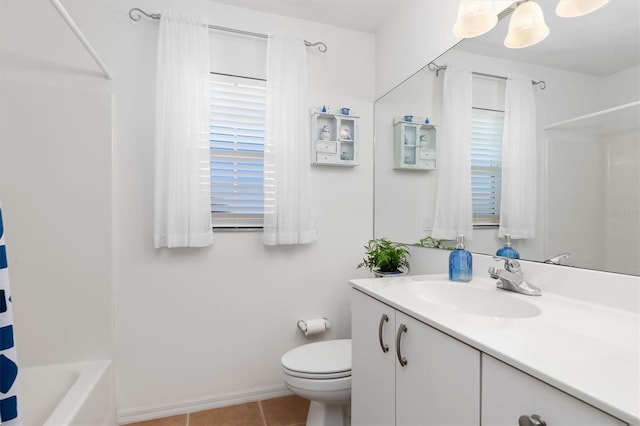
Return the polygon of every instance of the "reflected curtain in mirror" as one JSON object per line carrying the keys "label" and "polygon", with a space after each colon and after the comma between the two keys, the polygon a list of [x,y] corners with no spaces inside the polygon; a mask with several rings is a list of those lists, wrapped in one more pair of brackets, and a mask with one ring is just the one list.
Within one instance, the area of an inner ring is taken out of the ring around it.
{"label": "reflected curtain in mirror", "polygon": [[432,238],[454,240],[458,234],[462,234],[468,239],[472,239],[472,229],[471,164],[471,144],[472,72],[449,64],[445,73],[444,85],[443,116],[443,124],[441,130],[437,156],[438,172],[438,181],[436,203]]}
{"label": "reflected curtain in mirror", "polygon": [[530,77],[518,75],[509,76],[506,84],[505,103],[505,117],[502,150],[502,191],[501,196],[499,237],[510,234],[513,239],[535,238],[536,233],[537,181],[536,112],[535,101]]}

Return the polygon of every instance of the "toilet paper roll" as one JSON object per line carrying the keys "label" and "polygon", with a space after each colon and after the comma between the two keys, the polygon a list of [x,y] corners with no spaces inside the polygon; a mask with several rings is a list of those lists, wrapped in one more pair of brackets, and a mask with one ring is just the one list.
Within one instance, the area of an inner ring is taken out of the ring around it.
{"label": "toilet paper roll", "polygon": [[323,318],[318,319],[311,319],[303,320],[304,326],[302,327],[304,332],[305,336],[310,336],[320,334],[325,332],[329,325],[328,321]]}

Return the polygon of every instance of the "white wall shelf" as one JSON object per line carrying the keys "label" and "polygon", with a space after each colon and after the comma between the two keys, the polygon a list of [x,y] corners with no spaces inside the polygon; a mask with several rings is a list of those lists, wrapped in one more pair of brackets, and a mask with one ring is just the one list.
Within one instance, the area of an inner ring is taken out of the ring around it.
{"label": "white wall shelf", "polygon": [[394,118],[394,169],[399,170],[418,170],[427,171],[436,169],[436,127],[433,125],[406,121],[402,118]]}
{"label": "white wall shelf", "polygon": [[357,132],[357,121],[360,117],[348,115],[319,112],[313,112],[311,126],[311,165],[336,166],[346,166],[350,167],[357,166],[358,145]]}

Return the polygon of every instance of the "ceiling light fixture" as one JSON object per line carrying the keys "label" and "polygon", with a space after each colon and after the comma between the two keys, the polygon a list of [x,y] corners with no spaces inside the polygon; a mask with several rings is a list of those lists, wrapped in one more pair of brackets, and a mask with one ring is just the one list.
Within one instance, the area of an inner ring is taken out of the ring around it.
{"label": "ceiling light fixture", "polygon": [[560,0],[557,5],[555,11],[558,16],[568,18],[583,16],[596,10],[607,4],[609,0]]}
{"label": "ceiling light fixture", "polygon": [[463,38],[475,37],[483,34],[494,28],[498,21],[497,15],[493,7],[493,2],[490,0],[461,0],[459,4],[457,20],[453,28],[454,35]]}
{"label": "ceiling light fixture", "polygon": [[519,4],[510,19],[508,33],[504,41],[504,45],[509,48],[523,48],[531,46],[543,40],[549,35],[550,31],[545,22],[543,12],[540,6],[535,1],[531,0]]}
{"label": "ceiling light fixture", "polygon": [[[510,19],[508,33],[504,41],[504,45],[509,48],[523,48],[531,46],[543,40],[549,35],[550,31],[545,22],[542,8],[533,0],[521,0],[516,3],[517,5]],[[457,20],[453,28],[454,35],[463,38],[469,38],[481,35],[489,31],[496,25],[498,18],[494,9],[493,0],[460,0],[458,10]],[[564,17],[578,17],[594,11],[605,5],[610,0],[559,0],[555,10],[557,15]],[[511,5],[507,11],[514,10]]]}

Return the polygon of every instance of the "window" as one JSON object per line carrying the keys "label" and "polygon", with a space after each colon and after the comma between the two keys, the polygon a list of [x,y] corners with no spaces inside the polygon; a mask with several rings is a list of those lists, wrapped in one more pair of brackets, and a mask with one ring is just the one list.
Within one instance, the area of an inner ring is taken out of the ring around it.
{"label": "window", "polygon": [[210,99],[211,104],[210,127],[211,213],[214,228],[261,228],[263,224],[264,201],[263,192],[263,170],[266,93],[266,83],[259,80],[211,74]]}
{"label": "window", "polygon": [[504,119],[504,112],[474,108],[472,112],[471,135],[471,168],[473,219],[474,225],[494,225],[499,224],[501,183],[501,163],[502,139]]}

